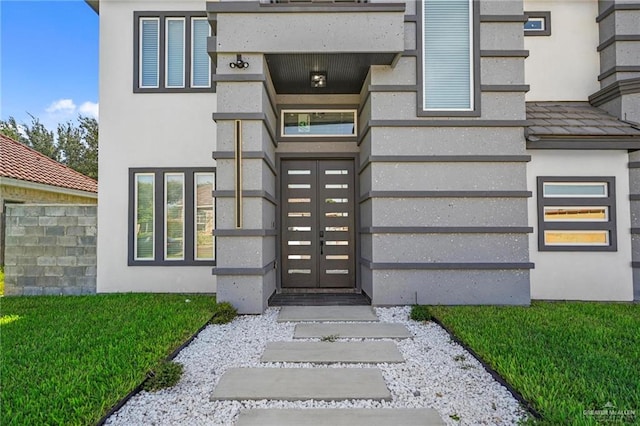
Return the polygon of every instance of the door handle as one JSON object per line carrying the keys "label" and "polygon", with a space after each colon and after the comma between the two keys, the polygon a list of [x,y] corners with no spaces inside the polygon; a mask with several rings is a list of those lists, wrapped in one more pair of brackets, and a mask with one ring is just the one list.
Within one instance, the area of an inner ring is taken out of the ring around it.
{"label": "door handle", "polygon": [[324,241],[322,240],[320,240],[320,254],[323,255],[323,251]]}

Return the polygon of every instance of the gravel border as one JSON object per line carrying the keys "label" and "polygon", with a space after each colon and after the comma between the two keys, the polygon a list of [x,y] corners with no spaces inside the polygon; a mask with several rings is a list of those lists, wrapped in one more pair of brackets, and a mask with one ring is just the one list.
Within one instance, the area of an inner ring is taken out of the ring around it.
{"label": "gravel border", "polygon": [[[269,308],[263,315],[239,316],[230,324],[208,326],[173,359],[184,365],[184,373],[179,383],[172,388],[153,393],[142,391],[135,395],[119,410],[106,420],[106,425],[173,425],[178,424],[201,425],[233,425],[241,409],[256,408],[413,408],[429,407],[437,410],[448,425],[490,424],[495,425],[517,424],[528,417],[527,412],[505,387],[500,384],[488,373],[477,359],[451,338],[447,331],[433,322],[421,323],[408,319],[410,311],[408,307],[375,308],[381,322],[404,323],[415,337],[403,340],[385,339],[395,341],[407,362],[398,364],[373,364],[381,370],[393,397],[391,401],[352,400],[339,402],[329,401],[210,401],[209,397],[222,374],[230,367],[296,368],[361,368],[372,364],[339,364],[319,365],[304,363],[260,363],[259,359],[267,343],[271,341],[292,341],[295,323],[277,323],[278,308]],[[295,339],[302,341],[317,341],[320,339]],[[342,341],[356,341],[362,339],[338,339]]]}

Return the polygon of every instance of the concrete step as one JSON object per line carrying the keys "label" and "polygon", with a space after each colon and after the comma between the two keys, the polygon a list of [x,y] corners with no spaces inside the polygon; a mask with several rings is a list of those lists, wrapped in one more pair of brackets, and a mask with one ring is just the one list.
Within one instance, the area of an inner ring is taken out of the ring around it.
{"label": "concrete step", "polygon": [[281,308],[278,318],[278,322],[318,322],[361,321],[369,322],[378,320],[371,306],[285,306]]}
{"label": "concrete step", "polygon": [[269,342],[261,358],[261,362],[300,362],[323,363],[396,363],[405,362],[394,341],[365,341],[363,342]]}
{"label": "concrete step", "polygon": [[239,416],[236,426],[382,426],[425,426],[446,425],[438,413],[432,409],[423,408],[419,409],[253,409],[242,411]]}
{"label": "concrete step", "polygon": [[394,338],[401,339],[413,337],[405,325],[393,323],[368,323],[360,324],[356,323],[350,324],[315,323],[313,324],[296,324],[293,339],[312,338],[320,338],[328,336],[335,336],[339,338],[369,338],[373,339],[384,338]]}
{"label": "concrete step", "polygon": [[317,400],[338,401],[353,399],[391,400],[391,395],[386,385],[380,370],[376,368],[233,368],[224,373],[211,396],[211,400],[277,400],[296,401],[313,399]]}

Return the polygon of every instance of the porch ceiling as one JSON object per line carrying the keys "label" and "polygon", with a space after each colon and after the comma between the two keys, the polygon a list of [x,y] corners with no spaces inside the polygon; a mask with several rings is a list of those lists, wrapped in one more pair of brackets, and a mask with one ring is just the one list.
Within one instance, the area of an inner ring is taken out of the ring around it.
{"label": "porch ceiling", "polygon": [[[302,54],[268,54],[266,57],[273,83],[278,94],[356,94],[360,93],[364,81],[371,65],[392,65],[395,53],[304,53]],[[327,75],[327,83],[325,88],[312,88],[310,82],[310,72],[324,71]]]}

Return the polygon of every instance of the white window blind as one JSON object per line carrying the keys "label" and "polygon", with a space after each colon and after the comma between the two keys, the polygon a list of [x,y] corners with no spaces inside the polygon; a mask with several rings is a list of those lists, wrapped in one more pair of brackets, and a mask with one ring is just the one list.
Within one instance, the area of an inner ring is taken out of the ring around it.
{"label": "white window blind", "polygon": [[166,87],[182,88],[185,84],[184,80],[185,68],[184,62],[185,58],[185,22],[184,18],[167,18],[166,23]]}
{"label": "white window blind", "polygon": [[191,87],[210,87],[210,59],[207,52],[207,39],[210,34],[210,26],[206,18],[193,18],[191,26],[192,30],[191,51]]}
{"label": "white window blind", "polygon": [[423,110],[441,110],[464,111],[473,109],[473,40],[472,0],[422,0],[423,11]]}
{"label": "white window blind", "polygon": [[141,18],[140,23],[141,30],[140,33],[140,83],[141,87],[157,88],[159,85],[159,18]]}

